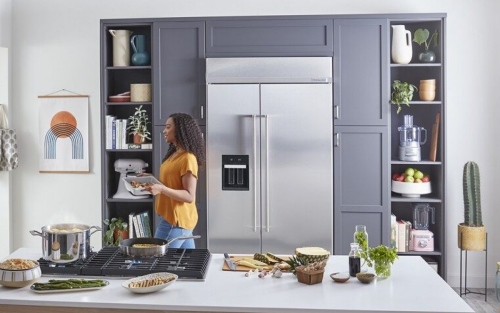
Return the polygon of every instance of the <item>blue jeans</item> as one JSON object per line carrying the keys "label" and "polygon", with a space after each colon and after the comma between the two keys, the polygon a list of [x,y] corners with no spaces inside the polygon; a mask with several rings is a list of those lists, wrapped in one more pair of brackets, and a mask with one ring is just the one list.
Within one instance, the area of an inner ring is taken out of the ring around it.
{"label": "blue jeans", "polygon": [[[192,236],[193,232],[194,231],[190,230],[184,229],[180,227],[174,226],[167,222],[163,217],[159,216],[160,222],[156,230],[154,237],[160,239],[169,240],[177,237],[186,236]],[[176,240],[172,242],[169,246],[169,248],[173,248],[194,249],[195,245],[194,239],[188,239],[186,240]]]}

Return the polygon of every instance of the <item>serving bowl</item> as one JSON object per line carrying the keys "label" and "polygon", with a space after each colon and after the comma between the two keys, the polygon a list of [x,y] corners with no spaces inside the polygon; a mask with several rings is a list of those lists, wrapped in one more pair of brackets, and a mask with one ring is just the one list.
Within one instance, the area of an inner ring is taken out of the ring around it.
{"label": "serving bowl", "polygon": [[[173,284],[178,278],[178,276],[174,274],[166,272],[160,272],[137,277],[128,280],[122,283],[122,287],[132,292],[137,293],[149,293],[158,291],[163,289]],[[135,283],[138,286],[134,286]],[[165,282],[160,282],[163,280]]]}
{"label": "serving bowl", "polygon": [[435,91],[427,90],[421,91],[423,90],[419,91],[419,96],[422,101],[432,101],[435,99],[436,93]]}
{"label": "serving bowl", "polygon": [[431,193],[431,182],[414,183],[406,182],[392,181],[392,191],[400,194],[404,197],[413,198],[417,198],[424,194],[428,194]]}
{"label": "serving bowl", "polygon": [[376,275],[372,273],[361,272],[356,274],[357,279],[362,283],[367,284],[371,283],[374,279],[375,279]]}
{"label": "serving bowl", "polygon": [[[33,267],[29,268],[12,269],[0,268],[0,284],[6,287],[15,288],[20,288],[28,286],[36,282],[41,276],[41,270],[38,262],[30,260],[24,260],[26,261],[30,261],[37,265]],[[13,260],[23,260],[21,259],[10,259]]]}
{"label": "serving bowl", "polygon": [[330,274],[330,276],[332,279],[334,281],[338,283],[343,283],[347,282],[350,278],[350,277],[349,273],[345,272],[338,272]]}

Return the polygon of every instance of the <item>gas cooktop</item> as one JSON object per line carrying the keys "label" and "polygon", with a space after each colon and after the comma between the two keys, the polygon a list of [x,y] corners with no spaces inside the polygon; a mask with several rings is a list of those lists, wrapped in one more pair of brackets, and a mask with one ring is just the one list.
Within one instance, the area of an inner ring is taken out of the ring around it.
{"label": "gas cooktop", "polygon": [[38,260],[43,276],[59,276],[110,277],[129,278],[159,272],[168,272],[176,274],[183,280],[189,280],[204,281],[208,268],[211,256],[210,252],[206,249],[168,249],[167,253],[161,257],[136,259],[122,254],[117,247],[104,247],[98,253],[94,252],[85,260],[80,260],[76,262],[64,264],[57,264],[47,261],[42,258]]}

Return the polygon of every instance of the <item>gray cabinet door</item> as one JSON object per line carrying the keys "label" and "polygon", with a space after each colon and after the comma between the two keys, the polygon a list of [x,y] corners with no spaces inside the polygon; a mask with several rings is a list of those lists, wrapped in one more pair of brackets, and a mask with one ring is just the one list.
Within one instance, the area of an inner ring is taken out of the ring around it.
{"label": "gray cabinet door", "polygon": [[205,31],[205,22],[154,22],[153,27],[153,37],[154,49],[153,53],[154,65],[153,69],[154,75],[154,125],[164,125],[170,114],[179,112],[191,114],[201,125],[205,125],[205,104],[206,100],[205,89],[205,57],[204,53],[205,43],[204,37]]}
{"label": "gray cabinet door", "polygon": [[[206,185],[206,170],[200,168],[198,174],[196,197],[196,204],[199,218],[198,223],[193,232],[196,235],[201,235],[202,237],[198,239],[195,239],[196,248],[207,248],[207,230]],[[169,144],[165,142],[163,135],[164,126],[154,126],[153,141],[154,139],[153,173],[155,177],[159,177],[159,170],[168,148]],[[159,222],[158,215],[154,214],[154,228],[156,229]],[[205,126],[200,126],[204,139],[206,133]]]}
{"label": "gray cabinet door", "polygon": [[390,223],[390,195],[389,160],[388,134],[386,126],[335,126],[334,131],[334,230],[335,235],[334,242],[334,248],[335,254],[348,254],[350,249],[349,245],[353,240],[355,225],[366,225],[369,238],[369,245],[373,247],[382,244],[389,245]]}
{"label": "gray cabinet door", "polygon": [[334,125],[384,125],[388,124],[389,108],[388,46],[387,19],[335,19],[334,24]]}
{"label": "gray cabinet door", "polygon": [[215,21],[207,21],[207,56],[269,56],[312,55],[331,56],[333,49],[333,20],[329,19],[290,19],[223,20]]}

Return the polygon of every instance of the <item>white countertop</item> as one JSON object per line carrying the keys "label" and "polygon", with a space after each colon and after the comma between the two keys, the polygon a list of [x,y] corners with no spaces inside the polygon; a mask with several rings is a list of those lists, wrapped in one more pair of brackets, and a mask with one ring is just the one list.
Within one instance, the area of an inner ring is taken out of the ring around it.
{"label": "white countertop", "polygon": [[[8,305],[54,306],[89,308],[114,308],[152,310],[232,312],[396,312],[474,312],[445,281],[441,279],[421,257],[413,256],[400,256],[393,266],[391,278],[365,285],[352,278],[344,284],[334,283],[329,276],[330,273],[348,271],[348,256],[332,256],[326,268],[322,284],[308,285],[298,283],[293,274],[285,274],[280,279],[268,277],[263,279],[245,277],[243,272],[226,272],[221,270],[223,262],[222,255],[214,254],[212,258],[205,282],[179,281],[159,292],[148,294],[133,294],[121,286],[123,280],[109,279],[110,285],[100,290],[49,294],[38,294],[30,291],[28,287],[17,289],[0,287],[0,306]],[[7,258],[24,258],[37,260],[42,255],[34,249],[20,248]],[[45,282],[55,277],[42,277],[38,282]]]}

